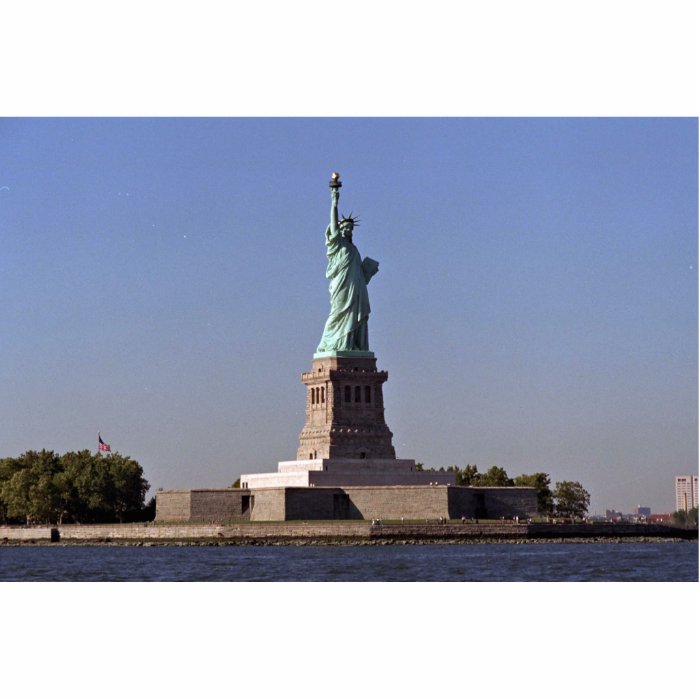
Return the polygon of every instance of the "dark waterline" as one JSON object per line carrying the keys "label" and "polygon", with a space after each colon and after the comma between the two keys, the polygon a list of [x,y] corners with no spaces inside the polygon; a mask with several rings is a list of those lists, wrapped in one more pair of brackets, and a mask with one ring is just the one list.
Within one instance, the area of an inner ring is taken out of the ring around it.
{"label": "dark waterline", "polygon": [[70,547],[40,546],[0,548],[0,581],[280,581],[308,582],[313,581],[439,581],[443,582],[538,581],[641,581],[674,582],[698,580],[698,542],[660,542],[654,543],[424,545],[267,547],[232,546],[210,547]]}

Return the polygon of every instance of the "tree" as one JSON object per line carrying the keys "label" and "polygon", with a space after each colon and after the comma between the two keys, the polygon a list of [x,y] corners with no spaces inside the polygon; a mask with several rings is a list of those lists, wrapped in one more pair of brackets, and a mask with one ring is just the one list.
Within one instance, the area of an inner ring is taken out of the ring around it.
{"label": "tree", "polygon": [[493,466],[483,474],[479,480],[478,486],[499,487],[506,487],[514,485],[514,481],[508,477],[507,472],[502,468],[497,466]]}
{"label": "tree", "polygon": [[590,501],[590,495],[579,482],[565,481],[556,483],[553,495],[556,502],[556,514],[563,517],[577,517],[581,518],[586,515]]}
{"label": "tree", "polygon": [[29,451],[17,458],[7,460],[3,460],[3,471],[6,478],[0,489],[5,517],[29,523],[48,523],[55,519],[58,508],[58,492],[54,479],[60,471],[60,459],[53,451],[42,450],[41,452]]}
{"label": "tree", "polygon": [[89,450],[83,450],[79,452],[70,452],[63,454],[60,458],[62,471],[56,477],[60,509],[57,522],[60,525],[65,518],[74,522],[90,522],[89,507],[85,497],[87,489],[86,480],[86,475],[92,467],[93,457]]}
{"label": "tree", "polygon": [[14,471],[9,479],[6,480],[2,487],[0,494],[2,498],[7,519],[11,521],[29,523],[31,518],[29,514],[31,509],[29,493],[32,483],[32,478],[29,470],[25,468],[21,468]]}
{"label": "tree", "polygon": [[4,522],[51,523],[61,524],[65,518],[78,522],[108,522],[140,519],[146,511],[144,501],[149,486],[137,461],[115,453],[103,458],[100,454],[92,455],[89,450],[70,452],[60,456],[51,451],[43,450],[39,452],[29,451],[17,458],[0,459],[0,520]]}
{"label": "tree", "polygon": [[446,472],[455,474],[455,484],[458,486],[470,486],[478,485],[483,475],[479,474],[476,465],[468,465],[462,470],[454,464],[446,468],[442,467],[437,468],[435,467],[426,468],[423,463],[417,462],[415,468],[416,472]]}
{"label": "tree", "polygon": [[447,468],[445,471],[455,473],[455,484],[458,486],[472,486],[477,484],[481,476],[478,472],[476,465],[468,465],[462,469],[454,465]]}
{"label": "tree", "polygon": [[240,484],[241,482],[240,477],[236,479],[231,486],[231,488],[240,488]]}
{"label": "tree", "polygon": [[7,484],[19,467],[15,458],[4,458],[0,460],[0,519],[3,523],[7,523],[9,519],[7,498],[9,497],[9,492],[5,495],[8,488]]}
{"label": "tree", "polygon": [[156,514],[156,499],[153,495],[149,500],[143,507],[140,512],[139,521],[143,522],[150,521],[154,521]]}
{"label": "tree", "polygon": [[551,482],[548,474],[540,472],[530,474],[524,474],[516,477],[514,480],[514,486],[532,487],[537,489],[537,508],[539,514],[548,515],[552,514],[554,509],[553,496],[550,486]]}
{"label": "tree", "polygon": [[461,480],[457,485],[470,486],[474,486],[479,485],[482,475],[479,474],[477,466],[467,464],[461,472]]}
{"label": "tree", "polygon": [[66,453],[62,458],[62,463],[71,487],[74,491],[74,498],[70,500],[69,508],[71,517],[78,522],[109,522],[115,519],[113,504],[115,499],[114,484],[110,473],[105,463],[107,458],[103,458],[98,454],[93,455],[88,449],[83,451]]}
{"label": "tree", "polygon": [[672,515],[672,521],[675,526],[685,528],[698,528],[698,506],[687,511],[683,510],[674,512]]}
{"label": "tree", "polygon": [[78,513],[79,505],[76,489],[71,480],[70,475],[65,471],[61,471],[55,475],[53,480],[55,492],[56,504],[56,523],[60,526],[66,517],[75,519],[74,513]]}
{"label": "tree", "polygon": [[140,465],[134,460],[127,456],[122,456],[118,452],[99,459],[109,472],[111,483],[111,508],[120,523],[139,515],[141,510],[144,506],[145,495],[149,488],[149,484],[143,477],[143,471]]}

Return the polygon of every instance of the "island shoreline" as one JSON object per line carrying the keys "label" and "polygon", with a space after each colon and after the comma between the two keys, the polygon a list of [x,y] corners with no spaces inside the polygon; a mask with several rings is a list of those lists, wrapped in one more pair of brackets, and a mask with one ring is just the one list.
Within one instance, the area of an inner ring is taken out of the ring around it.
{"label": "island shoreline", "polygon": [[698,542],[698,529],[685,529],[669,526],[623,523],[582,523],[572,524],[499,522],[454,522],[410,524],[358,521],[312,522],[278,523],[177,523],[166,524],[150,522],[145,523],[30,527],[0,527],[0,546],[290,546],[361,546],[447,544],[524,544],[601,543],[683,541]]}

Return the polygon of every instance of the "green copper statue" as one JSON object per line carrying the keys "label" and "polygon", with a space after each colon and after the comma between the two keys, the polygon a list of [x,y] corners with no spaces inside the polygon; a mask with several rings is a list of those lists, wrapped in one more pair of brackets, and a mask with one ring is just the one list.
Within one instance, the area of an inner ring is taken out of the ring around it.
{"label": "green copper statue", "polygon": [[326,276],[330,281],[331,309],[316,353],[330,353],[338,351],[369,351],[368,332],[367,324],[370,312],[369,296],[367,290],[367,283],[378,270],[378,262],[366,257],[362,262],[358,249],[353,243],[353,231],[359,222],[352,214],[339,220],[338,213],[339,189],[342,185],[338,173],[333,173],[330,185],[331,191],[331,204],[330,223],[325,233],[328,261]]}

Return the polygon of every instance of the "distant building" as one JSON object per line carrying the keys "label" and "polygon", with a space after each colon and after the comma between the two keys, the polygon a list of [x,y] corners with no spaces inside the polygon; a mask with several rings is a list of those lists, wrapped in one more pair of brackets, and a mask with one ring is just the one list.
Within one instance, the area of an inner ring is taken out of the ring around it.
{"label": "distant building", "polygon": [[670,523],[672,518],[670,514],[652,514],[647,517],[647,522],[652,523]]}
{"label": "distant building", "polygon": [[684,476],[675,476],[676,511],[687,511],[698,506],[698,475],[688,475]]}
{"label": "distant building", "polygon": [[623,514],[620,512],[613,509],[606,509],[606,515],[605,513],[606,520],[613,522],[621,522],[623,519]]}
{"label": "distant building", "polygon": [[638,505],[636,509],[636,515],[638,516],[647,517],[651,515],[651,509],[652,508],[639,505]]}

